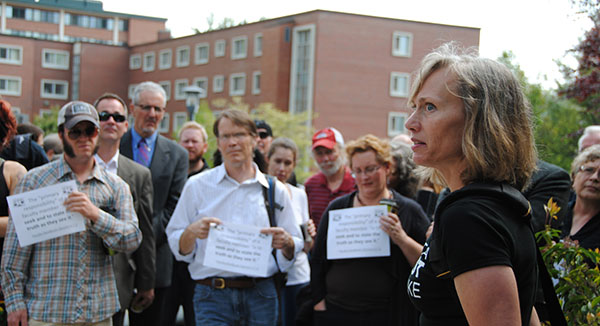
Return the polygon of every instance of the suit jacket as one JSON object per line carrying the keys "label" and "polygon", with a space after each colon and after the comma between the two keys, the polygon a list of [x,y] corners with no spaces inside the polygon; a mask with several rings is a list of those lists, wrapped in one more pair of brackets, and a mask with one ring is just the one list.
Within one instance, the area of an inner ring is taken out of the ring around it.
{"label": "suit jacket", "polygon": [[[172,277],[173,267],[173,257],[168,244],[165,230],[177,203],[187,178],[188,164],[188,154],[186,150],[175,142],[158,134],[150,166],[152,180],[152,184],[154,189],[153,202],[153,227],[156,244],[156,271],[155,288],[161,288],[170,286]],[[121,140],[120,147],[120,153],[133,160],[132,137],[130,128],[124,135]]]}
{"label": "suit jacket", "polygon": [[139,248],[132,254],[119,253],[114,256],[113,264],[121,309],[125,309],[129,307],[133,292],[134,287],[141,291],[149,290],[154,288],[156,270],[155,263],[155,241],[152,223],[152,208],[153,190],[150,170],[133,161],[122,155],[119,155],[118,162],[117,175],[123,179],[129,186],[133,198],[134,206],[138,219],[143,238]]}

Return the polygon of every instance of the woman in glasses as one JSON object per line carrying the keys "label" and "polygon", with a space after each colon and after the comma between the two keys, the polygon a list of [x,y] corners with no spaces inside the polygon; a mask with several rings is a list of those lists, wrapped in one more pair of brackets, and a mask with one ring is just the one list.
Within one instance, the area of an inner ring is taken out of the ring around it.
{"label": "woman in glasses", "polygon": [[[20,178],[26,173],[26,169],[20,163],[13,161],[6,161],[0,157],[0,194],[2,198],[0,201],[0,253],[2,252],[4,240],[6,234],[9,217],[9,209],[6,197],[12,194]],[[16,133],[17,122],[11,110],[10,104],[4,100],[0,100],[0,151],[6,146]],[[1,307],[5,312],[4,303],[4,297],[0,288],[0,297]]]}
{"label": "woman in glasses", "polygon": [[531,321],[539,324],[533,308],[537,279],[536,244],[530,226],[529,204],[520,192],[526,187],[535,168],[537,159],[531,121],[531,110],[523,93],[519,81],[507,67],[495,61],[460,52],[450,43],[425,56],[417,73],[409,99],[413,112],[405,124],[412,134],[413,161],[424,168],[434,182],[450,187],[451,192],[438,206],[435,213],[435,226],[409,279],[410,299],[421,312],[420,325],[529,325]]}
{"label": "woman in glasses", "polygon": [[600,154],[600,145],[594,145],[589,147],[582,152],[574,159],[571,169],[571,174],[573,182],[572,186],[576,196],[569,204],[561,236],[578,241],[581,247],[594,250],[593,249],[600,248]]}
{"label": "woman in glasses", "polygon": [[[311,288],[313,293],[315,325],[415,325],[417,318],[416,311],[409,301],[406,285],[410,270],[417,260],[421,251],[429,221],[418,203],[400,195],[387,187],[386,181],[392,170],[392,160],[388,143],[372,135],[366,135],[348,144],[346,150],[358,190],[337,199],[330,203],[324,214],[319,227],[311,259]],[[390,238],[390,256],[373,258],[327,259],[327,242],[330,211],[346,208],[378,205],[383,198],[395,207],[396,213],[390,212],[379,219],[380,227]]]}

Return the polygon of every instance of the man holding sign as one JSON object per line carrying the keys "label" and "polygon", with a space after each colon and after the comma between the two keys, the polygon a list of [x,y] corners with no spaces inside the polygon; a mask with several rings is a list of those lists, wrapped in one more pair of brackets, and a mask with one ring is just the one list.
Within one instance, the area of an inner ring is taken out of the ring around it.
{"label": "man holding sign", "polygon": [[[96,165],[93,156],[97,148],[99,120],[96,110],[89,103],[74,101],[62,106],[58,118],[59,134],[63,144],[65,154],[62,158],[35,169],[26,174],[17,187],[16,193],[20,194],[68,181],[75,182],[76,189],[72,190],[64,201],[55,204],[64,206],[71,219],[82,218],[85,225],[84,231],[71,233],[22,247],[14,223],[20,216],[12,215],[5,240],[1,270],[3,289],[5,293],[9,326],[61,324],[111,325],[111,317],[119,308],[111,255],[114,251],[129,252],[136,250],[142,239],[128,186],[123,180]],[[38,226],[52,231],[58,221],[51,220],[55,215],[45,214]],[[39,203],[48,198],[38,198]]]}
{"label": "man holding sign", "polygon": [[[275,325],[277,320],[278,304],[276,289],[272,276],[279,270],[284,271],[293,264],[295,254],[303,249],[303,240],[295,218],[290,199],[283,184],[276,180],[274,195],[275,226],[270,224],[262,188],[269,188],[267,180],[252,160],[253,150],[256,144],[257,132],[255,124],[245,112],[234,110],[227,110],[222,112],[215,122],[213,128],[224,163],[213,169],[190,178],[185,186],[167,229],[168,240],[176,259],[188,262],[191,276],[196,282],[194,307],[197,325],[221,324],[264,325]],[[267,262],[266,272],[261,269],[261,257]],[[265,237],[273,239],[264,245]]]}

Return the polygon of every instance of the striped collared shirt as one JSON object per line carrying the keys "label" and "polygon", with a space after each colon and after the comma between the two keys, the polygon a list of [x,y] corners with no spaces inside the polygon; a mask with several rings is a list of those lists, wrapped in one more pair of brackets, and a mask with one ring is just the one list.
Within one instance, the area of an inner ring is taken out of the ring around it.
{"label": "striped collared shirt", "polygon": [[[129,189],[126,183],[115,175],[108,173],[95,164],[92,172],[82,184],[77,180],[78,190],[88,195],[92,203],[100,209],[100,218],[94,223],[85,219],[86,231],[71,234],[20,248],[14,225],[10,219],[5,240],[1,266],[2,286],[5,295],[7,311],[12,312],[21,309],[27,309],[28,317],[35,320],[56,323],[95,322],[109,318],[120,309],[112,264],[112,257],[106,253],[105,247],[124,252],[131,252],[139,246],[142,238]],[[20,193],[71,180],[76,180],[76,176],[64,159],[64,157],[32,170],[26,174],[18,185],[15,192]]]}

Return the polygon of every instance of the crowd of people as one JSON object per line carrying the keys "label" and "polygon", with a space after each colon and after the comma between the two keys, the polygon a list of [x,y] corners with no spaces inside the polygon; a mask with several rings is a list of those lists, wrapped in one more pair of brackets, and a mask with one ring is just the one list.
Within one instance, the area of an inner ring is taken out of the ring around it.
{"label": "crowd of people", "polygon": [[[0,231],[2,250],[0,273],[8,325],[125,325],[161,325],[175,325],[177,313],[182,306],[186,325],[538,325],[550,319],[538,280],[537,245],[533,233],[546,227],[544,205],[551,197],[563,210],[551,225],[585,248],[600,248],[600,126],[589,126],[582,135],[570,174],[558,167],[538,159],[533,137],[531,111],[518,80],[507,67],[446,44],[423,58],[408,99],[412,112],[405,125],[412,136],[401,135],[389,140],[367,134],[347,143],[335,127],[322,128],[312,135],[311,154],[319,171],[300,185],[294,172],[300,152],[293,140],[275,135],[268,121],[251,119],[246,112],[230,109],[219,112],[212,129],[217,145],[212,169],[206,159],[209,136],[205,127],[191,120],[178,131],[178,143],[159,134],[158,129],[166,110],[167,95],[161,86],[151,81],[137,84],[129,104],[114,93],[101,94],[93,104],[72,100],[59,110],[58,133],[45,136],[35,125],[17,125],[8,102],[0,99],[0,193],[6,197],[73,180],[77,185],[63,203],[66,211],[81,214],[86,230],[23,246],[5,199],[0,204]],[[251,228],[270,241],[270,251],[259,273],[214,267],[211,236],[233,226]],[[383,205],[386,213],[363,217],[379,229],[388,254],[352,254],[339,258],[332,217],[340,211],[356,211]]]}

